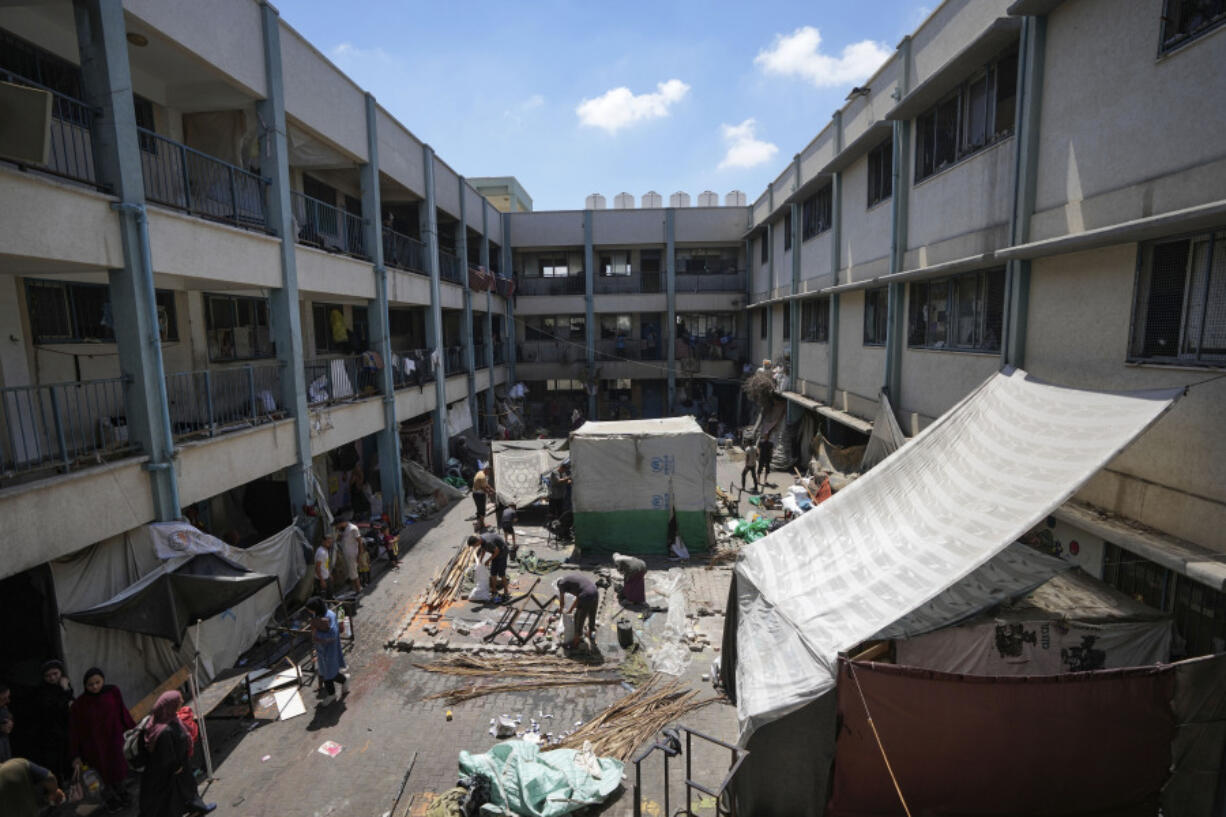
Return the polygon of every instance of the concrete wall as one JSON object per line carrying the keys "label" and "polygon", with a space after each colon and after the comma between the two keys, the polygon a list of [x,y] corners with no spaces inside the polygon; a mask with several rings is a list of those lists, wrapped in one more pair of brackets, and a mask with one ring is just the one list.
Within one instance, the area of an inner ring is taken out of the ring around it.
{"label": "concrete wall", "polygon": [[1013,168],[1016,140],[1008,138],[961,161],[913,185],[908,208],[908,248],[920,248],[959,236],[963,240],[947,246],[956,254],[923,254],[918,267],[1000,248],[995,241],[1008,235],[988,228],[1007,227],[1011,215]]}
{"label": "concrete wall", "polygon": [[910,424],[902,425],[906,433],[913,434],[946,411],[1000,368],[1000,353],[971,353],[909,348],[904,345],[901,372],[901,394],[892,401],[900,417],[910,412],[916,415]]}
{"label": "concrete wall", "polygon": [[911,88],[925,81],[941,69],[943,65],[980,35],[995,19],[1006,16],[1012,0],[947,0],[912,34],[911,53]]}
{"label": "concrete wall", "polygon": [[840,294],[839,347],[839,361],[837,382],[839,409],[870,419],[874,416],[879,391],[884,381],[885,365],[885,348],[881,346],[864,346],[863,338],[864,291],[853,290]]}
{"label": "concrete wall", "polygon": [[802,341],[799,346],[800,350],[799,365],[794,367],[794,372],[797,377],[821,386],[824,390],[816,397],[825,403],[826,396],[824,389],[829,383],[829,374],[828,343],[806,342]]}
{"label": "concrete wall", "polygon": [[891,237],[891,203],[889,198],[877,203],[871,208],[867,208],[868,163],[866,157],[862,157],[845,170],[842,188],[842,227],[840,256],[843,267],[838,278],[842,282],[862,281],[888,272]]}
{"label": "concrete wall", "polygon": [[381,398],[371,398],[358,401],[310,410],[311,456],[317,456],[345,444],[369,435],[385,427]]}
{"label": "concrete wall", "polygon": [[457,219],[460,213],[459,208],[459,193],[458,174],[436,155],[434,159],[435,191],[436,202],[438,209]]}
{"label": "concrete wall", "polygon": [[661,247],[665,241],[665,211],[660,209],[648,210],[613,210],[593,211],[593,244],[598,245],[629,245],[650,244]]}
{"label": "concrete wall", "polygon": [[367,158],[365,100],[363,91],[286,23],[281,21],[281,45],[286,111],[288,115],[348,154],[359,163]]}
{"label": "concrete wall", "polygon": [[[585,298],[581,295],[575,296],[543,296],[521,297],[516,300],[515,311],[517,317],[532,315],[561,315],[584,314],[586,310]],[[597,296],[603,298],[617,296]]]}
{"label": "concrete wall", "polygon": [[380,171],[420,197],[424,197],[425,186],[424,182],[422,145],[407,129],[396,120],[381,106],[376,107],[376,119]]}
{"label": "concrete wall", "polygon": [[259,233],[199,219],[152,205],[148,207],[151,256],[155,271],[159,273],[255,288],[278,288],[281,284],[279,239]]}
{"label": "concrete wall", "polygon": [[[1090,389],[1124,390],[1168,387],[1205,380],[1206,372],[1159,365],[1126,365],[1137,246],[1131,244],[1039,260],[1033,263],[1027,341],[1027,369],[1040,378]],[[1079,497],[1176,536],[1226,551],[1222,530],[1226,529],[1226,445],[1222,441],[1222,406],[1226,404],[1226,380],[1196,386],[1135,443],[1114,460],[1081,493]]]}
{"label": "concrete wall", "polygon": [[1121,4],[1105,0],[1085,0],[1062,4],[1049,16],[1037,186],[1033,239],[1061,235],[1226,197],[1226,106],[1215,103],[1226,97],[1226,40],[1220,29],[1162,57],[1155,58],[1163,5],[1160,0]]}
{"label": "concrete wall", "polygon": [[234,487],[268,475],[294,464],[297,456],[292,420],[284,420],[232,433],[210,440],[191,442],[181,446],[175,462],[181,503],[185,506],[217,495]]}
{"label": "concrete wall", "polygon": [[299,291],[320,294],[371,299],[375,297],[374,275],[371,263],[301,245],[295,245]]}
{"label": "concrete wall", "polygon": [[510,239],[512,247],[531,247],[580,246],[584,245],[583,210],[518,213],[510,215]]}
{"label": "concrete wall", "polygon": [[62,270],[65,264],[94,269],[105,269],[123,266],[123,252],[118,219],[109,204],[115,199],[84,188],[21,172],[8,167],[0,167],[0,250],[0,271],[21,272],[49,265]]}
{"label": "concrete wall", "polygon": [[426,276],[389,269],[388,274],[388,292],[389,302],[395,305],[425,305],[430,303],[430,280]]}
{"label": "concrete wall", "polygon": [[[802,284],[812,284],[814,279],[822,279],[827,285],[833,282],[833,274],[831,268],[831,246],[833,239],[833,230],[827,230],[801,243],[801,274]],[[802,286],[802,291],[814,288],[811,286]]]}
{"label": "concrete wall", "polygon": [[718,207],[714,208],[676,208],[674,220],[675,241],[700,243],[711,242],[740,242],[749,226],[749,213],[746,208],[736,207]]}
{"label": "concrete wall", "polygon": [[207,3],[189,2],[185,0],[123,0],[124,11],[137,18],[180,47],[225,73],[256,96],[266,97],[265,73],[259,4],[250,0],[211,0]]}

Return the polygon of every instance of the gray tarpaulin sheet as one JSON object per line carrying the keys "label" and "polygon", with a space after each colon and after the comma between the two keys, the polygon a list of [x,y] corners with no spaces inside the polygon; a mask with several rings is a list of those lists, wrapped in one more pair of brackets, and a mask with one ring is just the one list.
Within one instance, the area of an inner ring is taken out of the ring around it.
{"label": "gray tarpaulin sheet", "polygon": [[904,445],[907,440],[898,423],[891,404],[886,394],[882,391],[879,396],[879,404],[878,411],[873,423],[873,429],[865,449],[860,467],[860,472],[866,472]]}
{"label": "gray tarpaulin sheet", "polygon": [[497,497],[501,504],[514,504],[521,508],[547,496],[547,489],[542,479],[569,458],[568,439],[545,439],[543,440],[495,441],[491,444]]}
{"label": "gray tarpaulin sheet", "polygon": [[736,568],[736,698],[743,742],[760,726],[791,712],[834,687],[838,654],[857,645],[935,597],[988,561],[1054,510],[1162,414],[1182,390],[1117,393],[1084,391],[1045,383],[1020,370],[1007,369],[991,377],[892,456],[818,508],[744,549]]}
{"label": "gray tarpaulin sheet", "polygon": [[406,483],[417,497],[431,497],[440,492],[448,501],[463,497],[465,493],[435,476],[419,464],[412,460],[401,459],[401,464]]}
{"label": "gray tarpaulin sheet", "polygon": [[188,627],[196,621],[211,618],[249,598],[265,586],[277,582],[276,576],[251,572],[215,553],[199,553],[170,560],[115,596],[90,608],[64,613],[63,618],[81,623],[159,637],[180,645]]}

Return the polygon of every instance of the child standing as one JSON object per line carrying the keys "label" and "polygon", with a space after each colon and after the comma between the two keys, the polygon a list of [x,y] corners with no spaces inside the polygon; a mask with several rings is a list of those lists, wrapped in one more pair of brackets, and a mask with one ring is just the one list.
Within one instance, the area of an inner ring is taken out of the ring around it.
{"label": "child standing", "polygon": [[371,560],[370,554],[366,545],[364,542],[359,542],[357,557],[357,569],[361,587],[368,587],[370,582]]}

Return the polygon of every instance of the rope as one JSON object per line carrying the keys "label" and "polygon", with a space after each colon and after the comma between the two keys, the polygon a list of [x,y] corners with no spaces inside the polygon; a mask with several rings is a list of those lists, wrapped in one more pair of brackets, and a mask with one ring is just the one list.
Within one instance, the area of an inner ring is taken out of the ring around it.
{"label": "rope", "polygon": [[893,770],[869,709],[859,681],[855,673],[853,664],[849,662],[848,666],[849,674],[854,682],[865,712],[868,723],[871,729],[901,804],[907,817],[912,817],[909,808]]}

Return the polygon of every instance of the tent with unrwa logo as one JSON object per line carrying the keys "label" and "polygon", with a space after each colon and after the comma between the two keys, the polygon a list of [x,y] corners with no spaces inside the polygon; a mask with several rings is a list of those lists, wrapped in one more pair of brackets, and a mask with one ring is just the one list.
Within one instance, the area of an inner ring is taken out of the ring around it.
{"label": "tent with unrwa logo", "polygon": [[677,418],[587,423],[571,434],[570,450],[573,474],[574,537],[580,549],[629,553],[663,553],[667,551],[671,526],[691,552],[707,550],[711,539],[711,515],[715,511],[716,453],[715,440],[704,432],[691,416]]}

